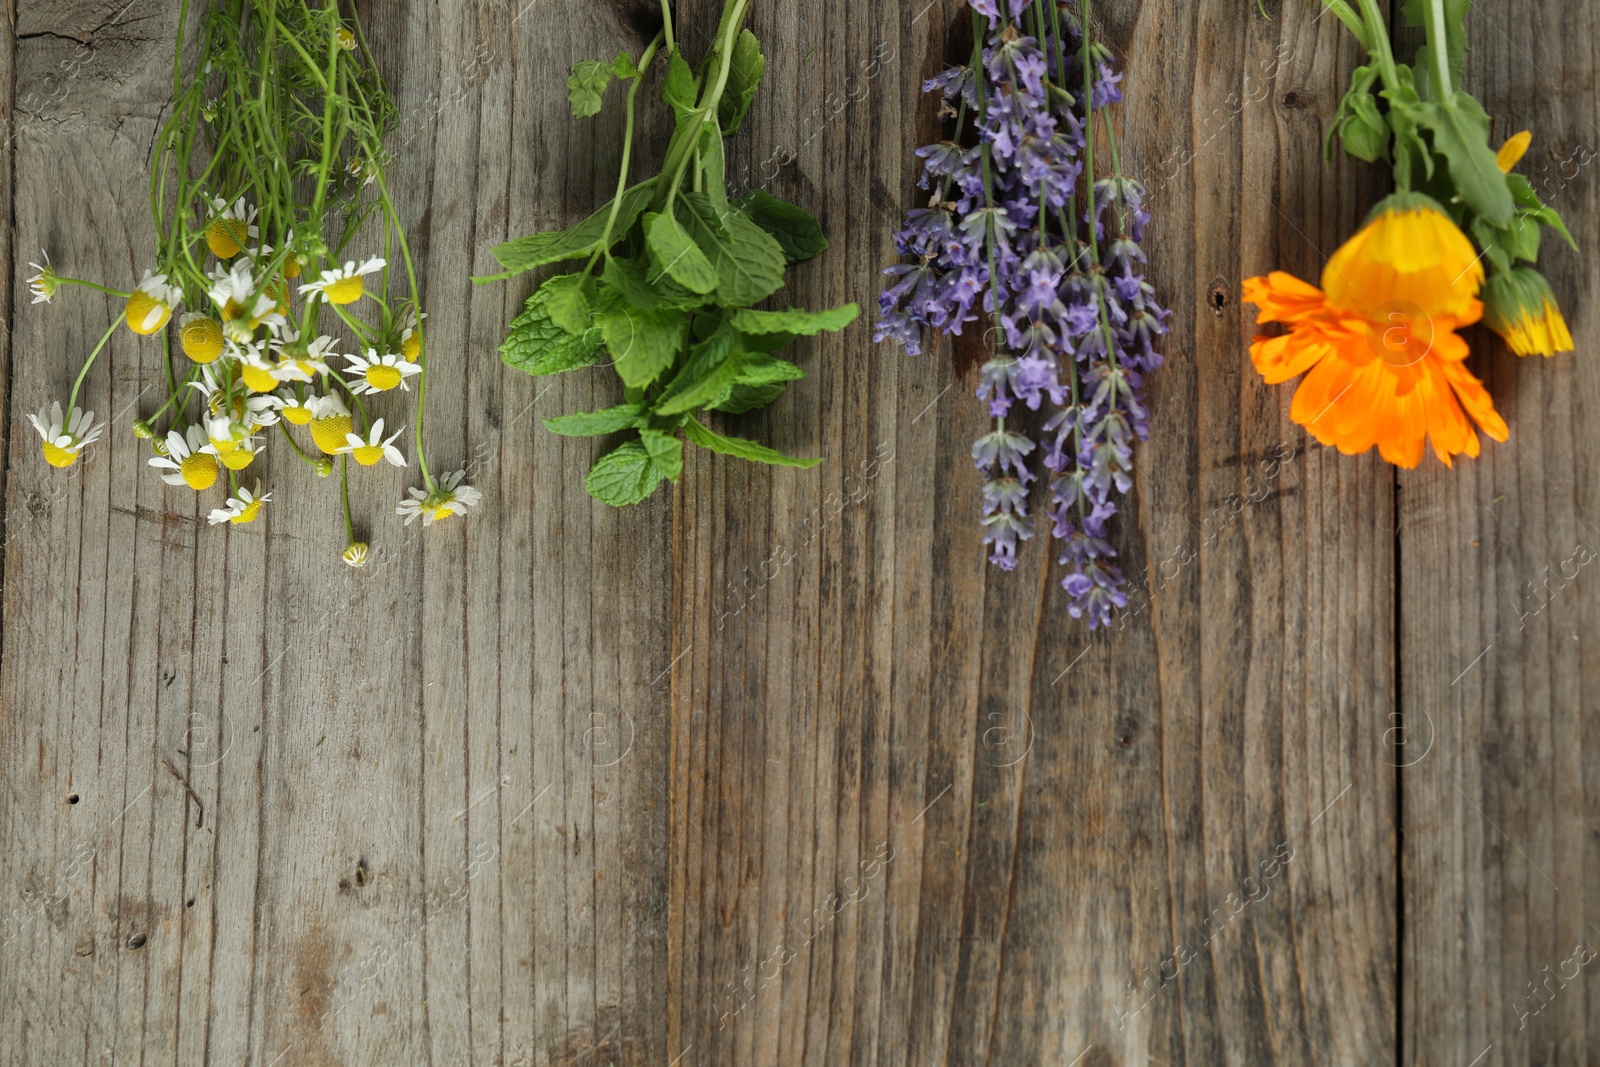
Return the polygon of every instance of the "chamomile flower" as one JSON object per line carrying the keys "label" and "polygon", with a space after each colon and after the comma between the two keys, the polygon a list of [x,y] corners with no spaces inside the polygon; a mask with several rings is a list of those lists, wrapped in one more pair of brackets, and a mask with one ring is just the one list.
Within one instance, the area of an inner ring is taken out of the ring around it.
{"label": "chamomile flower", "polygon": [[258,346],[253,345],[237,345],[234,350],[240,380],[251,392],[259,394],[272,392],[282,383],[276,365],[267,359]]}
{"label": "chamomile flower", "polygon": [[277,347],[278,363],[275,371],[280,381],[312,382],[316,375],[327,373],[329,369],[326,360],[336,342],[331,336],[321,335],[308,344],[300,345],[295,334],[287,334]]}
{"label": "chamomile flower", "polygon": [[301,426],[309,425],[314,416],[314,406],[317,398],[313,396],[302,400],[297,397],[289,397],[284,399],[280,410],[281,417],[292,425]]}
{"label": "chamomile flower", "polygon": [[420,319],[424,319],[428,316],[424,313],[419,316],[415,308],[408,308],[400,322],[400,354],[407,360],[414,362],[418,361],[424,349],[424,340],[420,328]]}
{"label": "chamomile flower", "polygon": [[[242,441],[238,442],[234,448],[224,453],[219,453],[219,458],[224,466],[233,471],[243,470],[250,466],[264,449],[265,445],[258,445],[255,437],[247,437]],[[207,449],[213,447],[208,444]]]}
{"label": "chamomile flower", "polygon": [[300,293],[313,300],[320,296],[337,305],[348,305],[361,298],[365,291],[364,276],[380,270],[387,264],[383,258],[372,258],[358,265],[353,261],[347,261],[342,268],[322,270],[319,280],[300,286]]}
{"label": "chamomile flower", "polygon": [[43,454],[49,464],[58,468],[65,468],[73,465],[84,448],[100,437],[103,427],[93,425],[93,413],[73,407],[69,418],[64,421],[62,405],[54,401],[49,409],[41,409],[38,415],[29,414],[29,418],[37,432],[41,435]]}
{"label": "chamomile flower", "polygon": [[241,250],[259,237],[259,230],[254,224],[256,209],[241,198],[230,206],[222,198],[212,198],[213,215],[205,231],[205,239],[209,248],[219,259],[226,260],[238,255]]}
{"label": "chamomile flower", "polygon": [[379,417],[372,426],[366,439],[353,432],[347,433],[345,443],[337,452],[349,454],[362,466],[372,466],[384,460],[398,467],[406,467],[405,457],[392,443],[404,430],[398,430],[387,438],[383,438],[384,420]]}
{"label": "chamomile flower", "polygon": [[339,454],[346,446],[346,437],[351,433],[352,425],[350,412],[338,394],[333,393],[322,397],[313,398],[310,402],[313,417],[310,424],[313,439],[319,449],[327,456]]}
{"label": "chamomile flower", "polygon": [[340,556],[348,566],[357,569],[364,567],[369,558],[369,545],[364,542],[351,542]]}
{"label": "chamomile flower", "polygon": [[351,176],[362,180],[363,185],[370,185],[376,178],[378,173],[377,168],[371,161],[359,156],[353,156],[347,162],[347,171]]}
{"label": "chamomile flower", "polygon": [[202,365],[212,363],[222,355],[225,345],[222,323],[200,312],[192,312],[184,315],[180,321],[179,332],[180,345],[184,353],[191,361]]}
{"label": "chamomile flower", "polygon": [[336,32],[335,39],[340,48],[346,51],[354,51],[357,44],[356,38],[353,32],[349,29],[341,26]]}
{"label": "chamomile flower", "polygon": [[220,311],[223,331],[227,338],[241,344],[251,340],[256,329],[264,325],[277,331],[286,325],[283,316],[276,310],[274,297],[269,292],[257,291],[253,270],[248,262],[240,262],[227,272],[218,271],[211,276],[213,283],[209,295]]}
{"label": "chamomile flower", "polygon": [[29,266],[38,272],[27,280],[33,297],[32,303],[50,302],[58,289],[60,282],[51,265],[47,253],[42,250],[41,254],[45,261],[43,266],[37,263],[29,262]]}
{"label": "chamomile flower", "polygon": [[259,494],[259,484],[255,492],[245,488],[239,488],[237,497],[228,497],[225,507],[214,509],[208,515],[208,524],[217,525],[225,522],[237,525],[248,524],[257,518],[263,505],[271,499],[271,493]]}
{"label": "chamomile flower", "polygon": [[404,516],[407,525],[420,516],[425,527],[454,515],[464,515],[469,508],[477,505],[482,500],[482,492],[461,483],[466,471],[459,470],[442,477],[431,492],[413,487],[407,490],[411,498],[402,500],[397,507],[397,514]]}
{"label": "chamomile flower", "polygon": [[393,353],[386,354],[380,357],[375,349],[369,348],[366,357],[351,354],[345,357],[351,369],[360,379],[351,385],[351,391],[360,394],[368,394],[386,391],[399,387],[404,390],[410,390],[404,379],[421,372],[421,366]]}
{"label": "chamomile flower", "polygon": [[166,437],[167,455],[152,458],[148,461],[151,466],[171,471],[161,476],[164,481],[173,486],[184,485],[201,492],[215,484],[219,475],[218,463],[214,455],[205,451],[207,431],[196,425],[190,425],[185,435],[171,429]]}
{"label": "chamomile flower", "polygon": [[148,268],[138,286],[128,297],[125,315],[129,328],[138,335],[150,335],[162,328],[170,319],[173,312],[181,303],[182,292],[178,287],[167,285],[167,274],[155,274]]}
{"label": "chamomile flower", "polygon": [[201,447],[203,451],[218,457],[224,456],[238,448],[241,442],[250,436],[249,432],[243,425],[237,426],[227,413],[211,415],[202,420],[201,427],[205,441]]}

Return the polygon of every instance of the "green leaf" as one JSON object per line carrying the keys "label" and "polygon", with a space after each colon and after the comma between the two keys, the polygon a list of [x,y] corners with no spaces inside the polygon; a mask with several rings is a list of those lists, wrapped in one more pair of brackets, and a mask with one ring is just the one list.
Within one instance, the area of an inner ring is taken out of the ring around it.
{"label": "green leaf", "polygon": [[773,237],[738,210],[731,210],[719,220],[727,233],[726,239],[719,238],[715,231],[719,218],[705,196],[688,192],[680,197],[689,207],[690,232],[698,245],[708,253],[718,273],[717,302],[726,307],[747,307],[759,302],[783,287],[786,261],[782,248]]}
{"label": "green leaf", "polygon": [[583,61],[574,65],[568,79],[569,99],[574,117],[581,119],[591,117],[601,111],[603,94],[612,77],[612,66],[596,61]]}
{"label": "green leaf", "polygon": [[691,67],[675,47],[670,54],[667,74],[662,87],[662,100],[673,108],[677,118],[682,121],[696,110],[699,85]]}
{"label": "green leaf", "polygon": [[1526,210],[1529,217],[1534,218],[1544,225],[1554,229],[1577,251],[1578,246],[1559,212],[1543,203],[1526,177],[1514,172],[1507,176],[1508,185],[1518,206]]}
{"label": "green leaf", "polygon": [[688,291],[654,269],[643,258],[633,259],[616,257],[608,260],[602,275],[602,291],[613,293],[617,298],[641,308],[688,310],[704,305],[708,297]]}
{"label": "green leaf", "polygon": [[[541,266],[590,255],[597,250],[612,210],[612,200],[581,222],[566,230],[541,232],[497,245],[492,253],[507,270],[499,275],[477,277],[473,280],[479,283],[502,280]],[[654,191],[654,183],[651,179],[623,192],[612,234],[612,239],[621,239],[648,205]]]}
{"label": "green leaf", "polygon": [[611,68],[611,74],[620,79],[633,79],[639,76],[640,72],[629,53],[621,52],[614,59]]}
{"label": "green leaf", "polygon": [[625,303],[613,303],[599,310],[597,321],[606,346],[615,362],[615,369],[627,386],[641,388],[652,384],[676,359],[683,339],[686,322],[683,312],[671,309],[645,309]]}
{"label": "green leaf", "polygon": [[654,273],[664,273],[686,289],[699,294],[709,294],[716,288],[718,277],[715,267],[672,214],[651,214],[644,215],[644,229],[648,252],[656,269]]}
{"label": "green leaf", "polygon": [[552,320],[548,307],[550,292],[542,287],[528,299],[524,310],[511,324],[508,335],[500,349],[503,361],[508,365],[536,376],[550,375],[590,365],[598,360],[602,351],[600,330],[592,329],[577,337],[570,334]]}
{"label": "green leaf", "polygon": [[748,112],[755,93],[764,73],[766,62],[761,50],[759,41],[749,29],[743,29],[734,46],[728,81],[719,106],[719,124],[725,136],[732,136],[741,126]]}
{"label": "green leaf", "polygon": [[726,213],[729,209],[726,191],[726,173],[725,148],[722,135],[716,125],[707,124],[702,127],[699,162],[704,174],[703,187],[708,199],[719,214]]}
{"label": "green leaf", "polygon": [[746,357],[737,378],[738,384],[753,385],[799,380],[805,377],[804,371],[793,363],[761,353],[747,353]]}
{"label": "green leaf", "polygon": [[591,328],[592,309],[583,288],[587,274],[569,274],[550,278],[540,288],[548,293],[547,309],[551,319],[572,336],[581,336]]}
{"label": "green leaf", "polygon": [[639,503],[653,492],[665,476],[655,464],[644,444],[638,439],[625,443],[597,460],[584,479],[585,490],[597,500],[614,507],[622,507]]}
{"label": "green leaf", "polygon": [[1456,191],[1473,211],[1494,226],[1503,228],[1509,224],[1515,206],[1505,174],[1498,167],[1495,152],[1488,146],[1489,118],[1475,98],[1463,92],[1457,92],[1451,103],[1429,102],[1421,106],[1423,121],[1433,133],[1434,148],[1448,160],[1451,181]]}
{"label": "green leaf", "polygon": [[850,325],[859,316],[859,308],[854,302],[833,309],[817,312],[794,309],[779,311],[764,311],[742,310],[733,315],[732,325],[743,334],[789,333],[795,335],[814,336],[819,333],[838,331]]}
{"label": "green leaf", "polygon": [[745,354],[738,344],[735,332],[725,324],[705,341],[692,347],[690,357],[665,390],[655,409],[657,415],[674,415],[721,402],[736,380],[745,360]]}
{"label": "green leaf", "polygon": [[774,401],[786,388],[786,382],[776,381],[757,385],[735,383],[726,399],[710,407],[710,409],[731,414],[739,414],[765,407]]}
{"label": "green leaf", "polygon": [[591,413],[580,412],[543,420],[546,428],[559,435],[574,437],[600,436],[632,427],[643,414],[643,404],[629,403]]}
{"label": "green leaf", "polygon": [[803,209],[756,189],[741,200],[739,205],[749,216],[753,222],[776,239],[789,263],[800,262],[815,257],[829,246],[820,224]]}
{"label": "green leaf", "polygon": [[684,428],[685,434],[692,443],[716,452],[764,464],[808,469],[819,465],[822,458],[796,458],[787,456],[751,440],[723,436],[707,428],[691,417],[686,422]]}
{"label": "green leaf", "polygon": [[683,441],[674,433],[647,427],[642,429],[640,439],[655,468],[667,479],[676,481],[682,470]]}

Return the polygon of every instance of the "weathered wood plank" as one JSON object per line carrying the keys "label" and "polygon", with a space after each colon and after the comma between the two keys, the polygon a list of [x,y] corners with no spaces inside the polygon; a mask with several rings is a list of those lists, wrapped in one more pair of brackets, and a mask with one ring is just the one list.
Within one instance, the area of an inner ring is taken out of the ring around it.
{"label": "weathered wood plank", "polygon": [[1449,473],[1431,463],[1401,478],[1401,657],[1407,745],[1401,784],[1405,808],[1405,1062],[1422,1065],[1481,1062],[1502,1064],[1593,1063],[1600,1044],[1600,988],[1589,960],[1600,950],[1600,846],[1593,831],[1600,814],[1600,735],[1595,705],[1600,666],[1600,592],[1588,566],[1600,551],[1600,465],[1596,464],[1600,379],[1593,357],[1600,333],[1594,309],[1600,286],[1592,261],[1600,228],[1600,188],[1592,165],[1600,138],[1594,88],[1600,58],[1600,19],[1593,6],[1542,2],[1480,4],[1469,20],[1468,87],[1483,97],[1497,138],[1532,128],[1535,145],[1519,169],[1564,214],[1583,252],[1546,239],[1541,263],[1567,313],[1578,352],[1549,359],[1517,359],[1481,330],[1474,346],[1494,353],[1473,358],[1510,427],[1511,439]]}
{"label": "weathered wood plank", "polygon": [[[1155,580],[1123,630],[1095,639],[1066,616],[1042,544],[1009,576],[987,569],[976,541],[977,479],[965,455],[984,420],[943,345],[920,362],[869,348],[866,324],[806,351],[811,376],[750,430],[830,459],[805,477],[698,458],[680,490],[674,731],[672,1050],[689,1047],[719,1063],[791,1063],[1228,1062],[1375,1062],[1395,1055],[1394,793],[1382,726],[1393,708],[1392,475],[1375,460],[1311,452],[1287,418],[1288,393],[1262,388],[1244,362],[1238,279],[1280,264],[1314,277],[1325,249],[1354,227],[1377,184],[1369,171],[1321,168],[1320,137],[1356,55],[1333,23],[1294,9],[1267,23],[1242,4],[1099,5],[1109,39],[1128,60],[1127,157],[1166,167],[1152,248],[1156,280],[1178,311],[1155,396],[1158,436],[1141,454],[1139,491],[1120,541],[1132,569]],[[791,52],[815,59],[774,75],[796,91],[759,98],[743,157],[755,162],[806,137],[805,122],[881,39],[897,60],[772,181],[773,191],[818,210],[835,244],[825,259],[796,273],[795,303],[872,299],[895,219],[915,198],[911,150],[934,135],[919,83],[964,47],[964,4],[831,4],[798,21]],[[1186,941],[1198,957],[1141,1012],[1127,994]],[[783,38],[788,15],[758,8],[757,34]]]}

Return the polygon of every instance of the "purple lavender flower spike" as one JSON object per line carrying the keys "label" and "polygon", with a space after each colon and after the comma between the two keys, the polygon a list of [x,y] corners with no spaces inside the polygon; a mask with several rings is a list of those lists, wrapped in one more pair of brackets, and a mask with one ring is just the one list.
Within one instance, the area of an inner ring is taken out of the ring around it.
{"label": "purple lavender flower spike", "polygon": [[[895,241],[908,262],[887,271],[893,280],[881,295],[876,340],[896,340],[915,356],[928,329],[959,336],[968,324],[986,319],[998,350],[980,371],[977,392],[998,424],[974,444],[973,459],[988,478],[983,490],[983,536],[992,563],[1007,571],[1017,566],[1019,546],[1035,533],[1028,505],[1035,461],[1046,474],[1047,527],[1058,546],[1069,613],[1097,629],[1128,602],[1110,533],[1120,500],[1133,486],[1133,444],[1149,437],[1146,376],[1163,362],[1156,346],[1170,317],[1147,280],[1143,239],[1150,219],[1142,186],[1092,154],[1088,138],[1099,109],[1120,102],[1122,77],[1104,46],[1083,37],[1081,10],[1044,0],[968,0],[988,24],[970,62],[929,79],[923,90],[943,96],[941,116],[967,115],[967,127],[917,153],[923,164],[919,185],[933,194],[928,206],[911,211]],[[1023,419],[1039,427],[1037,442],[1007,419]]]}

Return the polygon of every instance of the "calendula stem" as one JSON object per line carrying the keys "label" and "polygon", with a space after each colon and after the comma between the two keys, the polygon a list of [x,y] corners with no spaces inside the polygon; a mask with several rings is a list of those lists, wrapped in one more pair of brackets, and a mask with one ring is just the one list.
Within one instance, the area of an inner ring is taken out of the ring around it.
{"label": "calendula stem", "polygon": [[1391,90],[1398,90],[1400,86],[1398,71],[1382,13],[1376,0],[1358,0],[1365,19],[1368,36],[1362,42],[1371,56],[1378,64],[1385,87]]}
{"label": "calendula stem", "polygon": [[1428,0],[1425,9],[1426,33],[1433,52],[1433,74],[1435,94],[1440,101],[1450,101],[1454,95],[1449,60],[1447,35],[1443,0]]}
{"label": "calendula stem", "polygon": [[1343,23],[1363,46],[1370,52],[1372,47],[1371,42],[1371,35],[1360,15],[1343,0],[1323,0],[1324,5]]}

